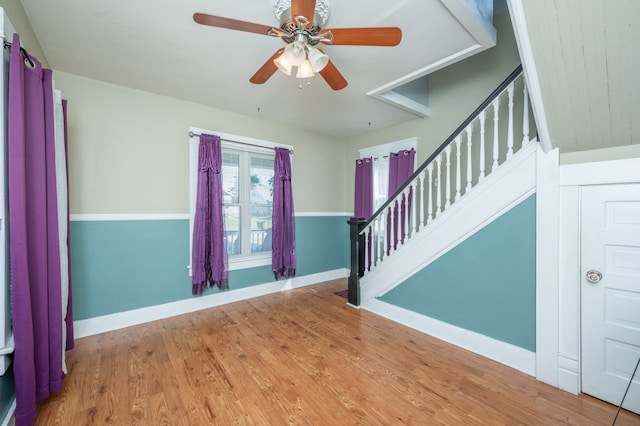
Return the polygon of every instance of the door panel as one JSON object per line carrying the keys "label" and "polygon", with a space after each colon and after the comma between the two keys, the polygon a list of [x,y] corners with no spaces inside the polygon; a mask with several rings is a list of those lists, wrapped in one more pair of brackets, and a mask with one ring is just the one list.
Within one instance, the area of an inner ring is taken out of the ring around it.
{"label": "door panel", "polygon": [[[616,405],[620,403],[640,355],[640,184],[594,186],[582,188],[581,226],[581,287],[582,391]],[[637,373],[622,407],[640,414],[640,378]],[[598,271],[603,276],[598,282],[590,282],[587,277],[589,271]]]}

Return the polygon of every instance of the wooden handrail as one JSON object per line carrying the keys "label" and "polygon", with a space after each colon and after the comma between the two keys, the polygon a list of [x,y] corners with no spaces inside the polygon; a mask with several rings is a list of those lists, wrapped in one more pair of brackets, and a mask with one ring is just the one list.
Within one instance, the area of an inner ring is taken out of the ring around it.
{"label": "wooden handrail", "polygon": [[[348,222],[350,227],[350,239],[351,257],[350,274],[348,282],[348,303],[354,306],[360,306],[360,279],[365,273],[365,256],[366,244],[370,247],[371,241],[367,243],[363,231],[372,225],[389,207],[393,203],[403,194],[407,187],[413,184],[424,172],[459,136],[466,129],[505,91],[509,88],[522,73],[522,66],[518,65],[514,70],[457,128],[418,168],[386,201],[369,219],[352,217]],[[438,211],[440,211],[440,188],[438,185]],[[431,218],[431,204],[429,204],[429,218]],[[510,88],[510,100],[512,100],[513,92]],[[510,118],[509,125],[512,125],[510,109]],[[423,226],[421,213],[420,226]],[[471,140],[469,140],[469,151],[471,146]],[[415,216],[414,218],[414,233],[415,231]],[[467,182],[471,185],[470,177]],[[469,168],[468,174],[472,173]],[[371,259],[368,264],[371,265]],[[384,251],[383,247],[379,248]]]}
{"label": "wooden handrail", "polygon": [[484,110],[522,73],[522,65],[520,64],[514,70],[462,123],[418,168],[396,191],[393,195],[389,197],[385,203],[365,222],[360,227],[360,232],[375,220],[393,201],[397,197],[409,186],[411,182],[419,176],[437,156],[443,152],[447,146],[451,144],[459,134],[466,129],[468,125],[476,119],[480,113]]}

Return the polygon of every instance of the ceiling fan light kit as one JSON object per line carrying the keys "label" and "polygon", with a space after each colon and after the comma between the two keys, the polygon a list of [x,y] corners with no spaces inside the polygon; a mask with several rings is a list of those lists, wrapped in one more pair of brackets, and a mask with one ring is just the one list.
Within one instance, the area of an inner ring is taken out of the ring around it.
{"label": "ceiling fan light kit", "polygon": [[285,47],[284,55],[287,60],[291,65],[295,66],[299,66],[307,59],[306,49],[307,51],[306,45],[304,41],[296,40]]}
{"label": "ceiling fan light kit", "polygon": [[280,24],[279,28],[195,12],[193,19],[198,24],[255,33],[280,38],[286,43],[286,47],[277,51],[249,80],[255,84],[263,84],[279,69],[289,77],[292,73],[292,67],[297,66],[296,78],[311,78],[318,72],[333,90],[341,90],[349,84],[331,61],[326,53],[316,47],[320,43],[331,45],[394,46],[400,43],[402,36],[401,28],[393,27],[352,28],[323,29],[329,17],[330,11],[327,0],[273,0],[273,11]]}
{"label": "ceiling fan light kit", "polygon": [[276,65],[278,69],[288,76],[292,75],[291,74],[292,68],[292,64],[288,62],[284,53],[280,55],[280,56],[273,60],[274,64]]}
{"label": "ceiling fan light kit", "polygon": [[315,75],[310,62],[308,61],[310,60],[305,60],[298,68],[296,76],[298,78],[310,78],[314,76]]}
{"label": "ceiling fan light kit", "polygon": [[308,53],[308,59],[314,72],[320,72],[325,68],[329,61],[329,57],[325,54],[318,50],[317,48],[311,47]]}

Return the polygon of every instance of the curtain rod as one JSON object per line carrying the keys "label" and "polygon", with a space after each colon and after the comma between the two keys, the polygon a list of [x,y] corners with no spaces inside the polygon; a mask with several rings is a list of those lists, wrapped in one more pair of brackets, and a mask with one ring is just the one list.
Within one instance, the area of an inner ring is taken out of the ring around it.
{"label": "curtain rod", "polygon": [[[24,54],[25,58],[28,62],[30,67],[35,68],[35,64],[31,58],[28,52],[21,45],[20,47],[20,51]],[[11,42],[4,40],[4,48],[11,47],[12,47],[12,42]]]}
{"label": "curtain rod", "polygon": [[[261,148],[269,148],[262,145],[253,144],[245,142],[233,141],[228,141],[234,143],[251,146]],[[191,138],[195,136],[201,136],[201,134],[197,133],[192,132],[194,131],[189,131],[189,137]],[[294,150],[293,149],[289,149],[290,154],[294,154]]]}
{"label": "curtain rod", "polygon": [[[390,156],[388,153],[387,155],[377,156],[367,157],[358,159],[358,161],[365,160],[369,159],[367,158],[372,158],[373,161],[380,161],[378,160],[389,158]],[[404,153],[404,155],[410,155],[408,154],[413,148],[409,149],[411,150],[401,150],[398,152],[403,151]],[[394,154],[396,153],[391,153]]]}

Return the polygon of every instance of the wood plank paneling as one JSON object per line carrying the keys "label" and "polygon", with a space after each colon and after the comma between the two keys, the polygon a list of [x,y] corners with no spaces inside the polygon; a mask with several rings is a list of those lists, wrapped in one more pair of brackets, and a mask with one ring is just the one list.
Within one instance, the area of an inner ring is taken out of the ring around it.
{"label": "wood plank paneling", "polygon": [[[633,27],[639,24],[632,22],[633,13],[629,13],[637,2],[632,0],[620,0],[613,2],[608,2],[602,17],[605,30],[605,47],[607,66],[608,101],[611,136],[613,142],[617,145],[625,145],[632,144],[632,134],[633,104],[638,102],[632,95],[634,86],[640,86],[639,70],[636,65],[636,72],[632,73],[634,55],[633,44],[640,45],[637,40],[633,40]],[[640,115],[636,115],[636,121],[640,121]],[[635,60],[640,62],[640,56],[636,56]],[[610,28],[617,28],[617,31],[607,30]]]}
{"label": "wood plank paneling", "polygon": [[[575,396],[551,387],[512,369],[370,313],[351,308],[333,292],[347,288],[346,280],[337,280],[295,290],[248,300],[77,340],[75,349],[68,354],[69,373],[62,391],[40,404],[36,425],[86,425],[90,424],[139,425],[280,425],[285,424],[332,425],[355,424],[378,425],[410,424],[423,425],[578,424],[582,425],[611,424],[616,408],[587,396]],[[639,424],[640,417],[624,411],[617,425]]]}
{"label": "wood plank paneling", "polygon": [[579,2],[573,2],[573,10],[567,12],[566,21],[573,22],[579,27],[579,32],[575,34],[568,34],[564,36],[567,46],[584,59],[580,67],[573,68],[569,74],[569,82],[576,81],[572,93],[580,107],[573,112],[583,118],[575,123],[579,124],[576,130],[580,150],[594,149],[600,146],[612,146],[611,116],[610,111],[612,98],[610,98],[608,69],[610,68],[606,40],[608,28],[604,19],[606,10],[611,8],[612,2],[605,4],[600,0],[592,0],[580,6]]}
{"label": "wood plank paneling", "polygon": [[629,20],[631,27],[629,30],[630,52],[630,59],[631,67],[627,87],[631,101],[631,132],[630,143],[635,144],[640,144],[640,51],[640,1],[629,0],[630,6]]}
{"label": "wood plank paneling", "polygon": [[538,0],[522,2],[525,14],[553,144],[563,152],[570,152],[629,145],[640,143],[638,132],[640,125],[640,86],[638,65],[640,61],[640,8],[636,0]]}
{"label": "wood plank paneling", "polygon": [[[553,0],[527,1],[522,3],[526,18],[531,46],[535,60],[548,123],[553,145],[558,147],[560,143],[568,150],[577,150],[575,133],[574,116],[566,114],[571,108],[570,102],[571,98],[569,89],[566,83],[566,71],[562,48],[560,41],[560,25]],[[562,122],[553,118],[562,116]]]}

